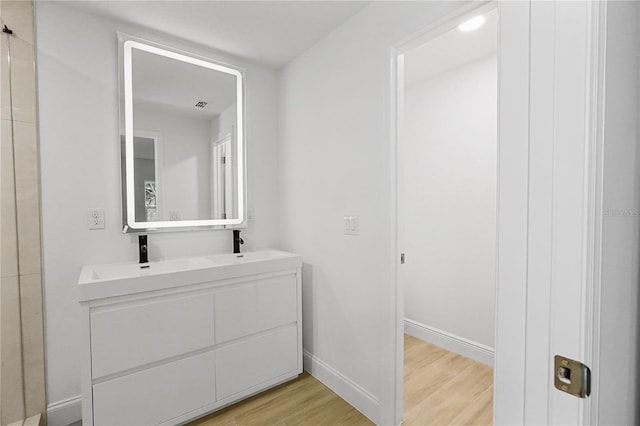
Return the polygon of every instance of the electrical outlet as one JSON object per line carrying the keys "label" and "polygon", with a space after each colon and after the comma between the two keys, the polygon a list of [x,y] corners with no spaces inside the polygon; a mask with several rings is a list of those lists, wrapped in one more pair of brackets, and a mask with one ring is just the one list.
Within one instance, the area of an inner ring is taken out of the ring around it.
{"label": "electrical outlet", "polygon": [[348,216],[344,216],[343,223],[344,221],[344,235],[359,235],[359,215],[350,215]]}
{"label": "electrical outlet", "polygon": [[105,229],[105,214],[103,208],[92,208],[87,210],[87,222],[89,230],[98,229]]}

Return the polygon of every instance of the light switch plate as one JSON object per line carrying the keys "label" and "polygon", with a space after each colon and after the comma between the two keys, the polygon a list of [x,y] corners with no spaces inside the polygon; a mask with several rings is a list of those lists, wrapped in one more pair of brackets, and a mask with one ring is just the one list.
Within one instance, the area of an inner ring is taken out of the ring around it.
{"label": "light switch plate", "polygon": [[344,235],[359,235],[359,215],[348,215],[344,217],[343,221],[344,223]]}
{"label": "light switch plate", "polygon": [[88,229],[92,230],[97,229],[105,229],[105,216],[103,208],[90,208],[87,212],[87,221]]}

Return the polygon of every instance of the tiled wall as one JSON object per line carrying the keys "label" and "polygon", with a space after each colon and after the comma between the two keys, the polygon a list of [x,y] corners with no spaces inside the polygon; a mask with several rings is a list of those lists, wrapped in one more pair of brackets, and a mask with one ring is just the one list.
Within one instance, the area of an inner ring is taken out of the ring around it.
{"label": "tiled wall", "polygon": [[15,1],[0,0],[0,14],[3,22],[15,33],[11,36],[1,35],[1,77],[0,226],[1,243],[0,252],[0,361],[0,424],[5,425],[40,413],[44,415],[46,408],[43,333],[43,307],[42,294],[39,154],[37,128],[36,85],[34,59],[33,5],[31,0]]}

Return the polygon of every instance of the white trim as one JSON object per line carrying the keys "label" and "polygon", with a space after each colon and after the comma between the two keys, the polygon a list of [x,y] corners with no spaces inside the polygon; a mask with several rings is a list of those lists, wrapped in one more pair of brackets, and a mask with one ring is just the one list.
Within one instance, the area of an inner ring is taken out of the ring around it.
{"label": "white trim", "polygon": [[404,319],[404,329],[405,333],[424,341],[461,355],[494,367],[494,349],[488,346],[482,344],[421,323],[407,318]]}
{"label": "white trim", "polygon": [[[214,218],[218,218],[223,215],[227,216],[227,206],[226,199],[230,189],[226,187],[230,185],[226,171],[226,167],[229,159],[235,159],[235,157],[226,151],[224,144],[229,143],[229,149],[231,148],[233,136],[231,131],[224,134],[220,133],[217,137],[211,140],[210,147],[210,165],[211,163],[210,184],[211,188],[210,193],[211,197],[210,204],[211,213]],[[220,164],[221,152],[219,151],[223,151],[222,155],[225,157],[225,173],[220,174]],[[222,174],[224,185],[224,190],[220,192],[220,187],[219,183]],[[221,194],[224,198],[224,202],[220,203]]]}
{"label": "white trim", "polygon": [[525,337],[526,330],[528,238],[527,229],[528,218],[529,166],[529,108],[530,2],[499,2],[498,69],[499,76],[498,87],[499,110],[498,121],[498,218],[496,272],[496,302],[494,376],[494,424],[524,424],[526,348]]}
{"label": "white trim", "polygon": [[47,410],[47,426],[65,426],[82,420],[82,399],[80,395],[62,400],[48,405]]}
{"label": "white trim", "polygon": [[604,153],[605,81],[606,59],[607,0],[602,0],[591,6],[592,30],[590,44],[590,72],[592,73],[588,88],[590,101],[589,120],[589,154],[587,171],[589,175],[587,207],[588,220],[587,229],[587,244],[588,250],[586,264],[587,284],[586,293],[584,334],[585,362],[591,369],[591,396],[584,405],[583,424],[598,424],[599,415],[600,341],[601,297],[602,277],[602,243],[604,199]]}
{"label": "white trim", "polygon": [[380,409],[380,404],[378,399],[366,390],[338,371],[306,350],[303,350],[303,357],[304,369],[321,382],[371,420],[375,422],[378,418]]}
{"label": "white trim", "polygon": [[404,288],[401,284],[399,258],[404,250],[404,235],[400,230],[404,228],[404,217],[403,213],[404,193],[403,175],[400,166],[400,161],[402,153],[402,140],[401,135],[403,127],[397,123],[402,123],[404,110],[404,56],[399,53],[399,49],[395,47],[391,49],[390,90],[390,104],[392,110],[390,122],[390,160],[391,180],[390,185],[391,203],[390,222],[392,247],[390,253],[391,273],[390,280],[392,284],[390,291],[391,315],[390,340],[393,346],[385,362],[388,369],[385,373],[386,380],[382,395],[384,403],[382,407],[380,419],[382,423],[398,425],[402,423],[404,411],[404,363],[403,324],[405,305]]}
{"label": "white trim", "polygon": [[134,130],[134,141],[136,137],[150,139],[154,140],[154,171],[156,187],[156,207],[159,217],[168,217],[168,212],[165,212],[163,208],[163,196],[162,192],[164,189],[164,161],[162,139],[162,135],[160,132],[148,130]]}

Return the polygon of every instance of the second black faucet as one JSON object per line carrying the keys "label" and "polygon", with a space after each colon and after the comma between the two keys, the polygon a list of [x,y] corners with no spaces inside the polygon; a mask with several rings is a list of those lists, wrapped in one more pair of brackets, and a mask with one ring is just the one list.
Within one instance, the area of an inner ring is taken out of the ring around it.
{"label": "second black faucet", "polygon": [[139,248],[139,263],[144,264],[144,263],[148,263],[148,252],[147,239],[147,235],[140,235],[138,236]]}
{"label": "second black faucet", "polygon": [[240,253],[240,244],[244,244],[244,240],[240,237],[240,231],[239,229],[235,229],[234,231],[233,229],[233,253],[235,254]]}

